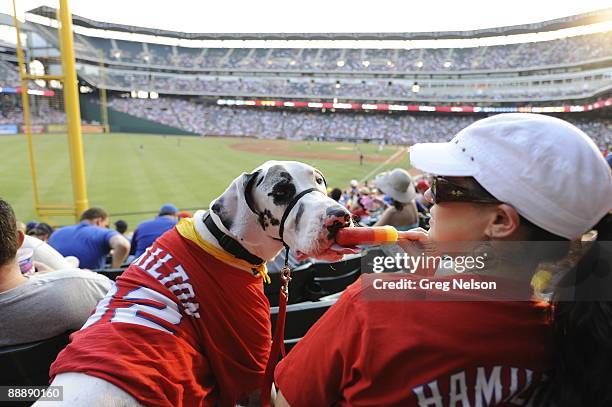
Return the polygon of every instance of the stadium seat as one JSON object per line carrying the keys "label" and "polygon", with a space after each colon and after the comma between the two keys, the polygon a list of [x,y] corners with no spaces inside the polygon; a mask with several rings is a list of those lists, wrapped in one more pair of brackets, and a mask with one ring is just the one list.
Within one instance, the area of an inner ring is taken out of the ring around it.
{"label": "stadium seat", "polygon": [[341,275],[326,277],[315,277],[312,283],[319,286],[323,295],[328,295],[333,294],[344,291],[346,287],[353,283],[358,279],[361,274],[361,267],[359,264],[357,267],[347,270],[347,272]]}
{"label": "stadium seat", "polygon": [[320,261],[313,263],[313,276],[316,278],[321,278],[338,277],[346,274],[349,270],[353,270],[361,267],[362,254],[357,254],[355,255],[347,255],[343,260],[332,263]]}
{"label": "stadium seat", "polygon": [[334,263],[318,262],[313,264],[312,268],[313,278],[312,282],[308,287],[311,291],[307,294],[310,294],[310,300],[317,300],[322,297],[343,291],[346,287],[356,281],[361,274],[362,254],[346,256],[344,260]]}
{"label": "stadium seat", "polygon": [[110,269],[102,269],[92,270],[95,272],[103,275],[114,281],[115,281],[117,277],[121,275],[125,270],[125,268],[112,269],[108,268]]}
{"label": "stadium seat", "polygon": [[[309,299],[306,294],[306,287],[312,282],[313,278],[312,270],[311,269],[312,263],[308,262],[292,269],[292,279],[289,285],[289,304],[298,303]],[[271,272],[269,275],[271,280],[271,284],[264,283],[264,292],[267,297],[272,307],[278,306],[278,300],[280,285],[280,278],[278,272]]]}
{"label": "stadium seat", "polygon": [[49,384],[49,367],[55,359],[60,351],[68,344],[71,331],[51,338],[36,342],[0,348],[0,386],[45,386]]}
{"label": "stadium seat", "polygon": [[[323,301],[319,301],[311,302],[311,301],[288,305],[287,310],[285,326],[285,345],[287,352],[296,344],[318,320],[337,300],[334,299]],[[274,331],[278,313],[278,307],[271,307],[271,318]]]}

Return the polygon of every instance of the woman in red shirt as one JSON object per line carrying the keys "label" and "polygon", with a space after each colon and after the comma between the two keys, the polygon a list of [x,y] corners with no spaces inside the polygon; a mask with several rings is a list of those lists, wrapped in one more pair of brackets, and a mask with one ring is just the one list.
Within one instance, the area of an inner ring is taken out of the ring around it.
{"label": "woman in red shirt", "polygon": [[[600,240],[611,239],[612,173],[592,140],[577,128],[557,118],[528,114],[502,114],[476,122],[457,134],[449,143],[417,144],[410,149],[413,166],[436,175],[426,196],[433,204],[429,232],[418,230],[410,233],[425,249],[455,242],[480,241],[492,248],[524,244],[524,250],[479,273],[440,275],[441,267],[432,278],[410,274],[401,275],[403,287],[416,286],[422,290],[380,290],[385,280],[398,280],[398,275],[367,274],[350,287],[276,368],[275,379],[279,391],[276,406],[368,405],[373,406],[502,406],[536,404],[547,406],[612,406],[612,391],[607,383],[612,372],[612,308],[605,292],[589,302],[561,301],[556,292],[549,304],[533,299],[530,282],[539,262],[557,260],[567,256],[571,241],[596,228]],[[448,289],[456,280],[469,276],[478,283],[494,282],[510,290],[485,293]],[[589,251],[574,270],[589,271],[599,266],[598,276],[609,274],[611,265],[598,257],[605,250]],[[577,273],[567,273],[556,288],[569,285]],[[573,190],[568,185],[582,186]]]}

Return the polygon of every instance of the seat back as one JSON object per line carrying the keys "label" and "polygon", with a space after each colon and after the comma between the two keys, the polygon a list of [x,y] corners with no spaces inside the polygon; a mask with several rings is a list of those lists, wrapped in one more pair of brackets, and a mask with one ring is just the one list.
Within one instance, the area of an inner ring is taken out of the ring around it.
{"label": "seat back", "polygon": [[361,274],[362,255],[348,255],[344,260],[333,263],[319,262],[314,263],[312,267],[313,279],[308,288],[309,300],[317,300],[322,297],[337,293],[342,291],[349,285],[356,281]]}
{"label": "seat back", "polygon": [[71,331],[48,339],[30,343],[10,346],[0,348],[0,386],[20,386],[24,385],[35,386],[47,386],[49,383],[49,370],[50,366],[62,349],[65,348],[69,341],[69,336]]}
{"label": "seat back", "polygon": [[[331,300],[310,302],[311,301],[294,304],[287,305],[287,311],[285,325],[285,345],[287,352],[296,344],[318,320],[336,301],[336,299]],[[271,317],[273,328],[274,329],[278,315],[278,307],[271,307]]]}
{"label": "seat back", "polygon": [[97,273],[105,276],[114,281],[115,281],[117,277],[121,275],[125,270],[125,268],[112,269],[108,268],[110,269],[102,269],[92,270]]}
{"label": "seat back", "polygon": [[[289,304],[298,303],[310,299],[305,297],[305,288],[313,279],[311,268],[312,263],[305,263],[292,269],[291,275],[292,279],[289,285]],[[272,307],[278,306],[279,294],[280,287],[281,285],[279,272],[270,272],[269,274],[271,282],[270,284],[264,283],[264,292],[268,299]]]}

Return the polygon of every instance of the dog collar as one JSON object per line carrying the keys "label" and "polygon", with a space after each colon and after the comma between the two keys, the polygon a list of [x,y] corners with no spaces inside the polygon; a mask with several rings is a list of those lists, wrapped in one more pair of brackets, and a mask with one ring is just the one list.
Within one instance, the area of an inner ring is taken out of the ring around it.
{"label": "dog collar", "polygon": [[261,265],[265,261],[251,253],[235,239],[225,233],[216,225],[209,212],[206,215],[203,221],[205,226],[217,240],[220,246],[229,253],[238,258],[246,261],[255,266]]}
{"label": "dog collar", "polygon": [[265,263],[262,259],[260,264],[254,264],[240,258],[236,257],[236,255],[228,252],[225,248],[222,250],[201,238],[195,229],[194,218],[184,218],[177,224],[176,228],[180,235],[196,244],[202,249],[216,258],[230,265],[237,266],[240,268],[253,271],[253,273],[261,275],[265,282],[270,283],[270,279],[267,273],[267,268]]}

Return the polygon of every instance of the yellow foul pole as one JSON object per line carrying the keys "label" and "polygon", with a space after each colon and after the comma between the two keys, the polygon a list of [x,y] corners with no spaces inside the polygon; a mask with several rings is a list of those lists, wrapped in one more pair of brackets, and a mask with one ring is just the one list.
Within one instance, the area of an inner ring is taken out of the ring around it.
{"label": "yellow foul pole", "polygon": [[38,217],[40,204],[37,183],[36,169],[33,151],[33,147],[31,131],[31,124],[29,104],[29,97],[27,91],[27,79],[28,73],[25,65],[23,51],[21,45],[21,38],[15,0],[13,0],[13,20],[17,37],[17,44],[16,44],[19,69],[22,93],[22,101],[24,117],[24,125],[28,143],[29,160],[31,171],[33,191],[36,213]]}
{"label": "yellow foul pole", "polygon": [[60,7],[59,11],[60,33],[64,79],[64,101],[67,121],[73,190],[75,210],[75,217],[77,221],[83,211],[87,209],[89,205],[87,195],[81,127],[81,122],[77,78],[75,64],[75,57],[73,43],[73,37],[71,15],[68,8],[68,0],[59,0]]}

